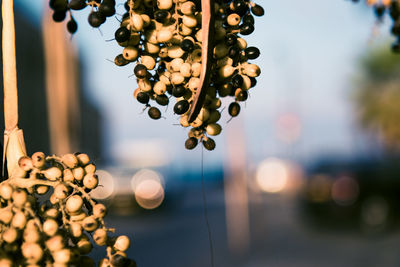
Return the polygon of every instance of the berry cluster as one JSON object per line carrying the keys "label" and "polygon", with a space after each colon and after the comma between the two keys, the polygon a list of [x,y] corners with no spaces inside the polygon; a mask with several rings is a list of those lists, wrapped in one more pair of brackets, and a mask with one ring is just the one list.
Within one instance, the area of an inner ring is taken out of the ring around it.
{"label": "berry cluster", "polygon": [[[400,0],[367,0],[367,4],[373,7],[376,16],[378,21],[382,21],[386,13],[388,13],[390,17],[394,21],[391,29],[391,33],[396,37],[396,41],[392,45],[392,52],[400,53]],[[359,2],[359,0],[351,0],[354,2]]]}
{"label": "berry cluster", "polygon": [[107,257],[101,261],[100,266],[136,266],[135,262],[127,258],[125,251],[130,247],[130,242],[127,236],[111,237],[109,233],[115,231],[106,227],[103,219],[106,214],[106,207],[91,198],[89,192],[98,186],[98,179],[95,166],[86,154],[67,154],[61,157],[53,156],[45,157],[44,153],[38,152],[33,154],[31,158],[26,156],[19,159],[17,168],[12,173],[10,178],[0,183],[0,266],[94,266],[93,260],[85,255],[91,252],[93,246],[91,239],[97,246],[107,246]]}
{"label": "berry cluster", "polygon": [[54,22],[62,22],[66,17],[68,11],[70,14],[70,19],[67,24],[67,29],[72,35],[78,30],[78,26],[71,13],[71,10],[81,10],[90,5],[92,9],[88,17],[88,21],[91,26],[96,28],[103,24],[106,20],[106,18],[115,15],[116,12],[115,7],[116,3],[115,0],[50,0],[49,3],[50,8],[54,10],[53,17]]}
{"label": "berry cluster", "polygon": [[162,118],[159,108],[150,105],[150,100],[154,101],[161,106],[167,106],[172,95],[175,99],[173,110],[175,114],[180,115],[180,124],[184,127],[192,127],[189,132],[185,147],[191,149],[195,148],[200,140],[206,149],[211,150],[215,148],[215,141],[208,136],[218,135],[221,131],[221,126],[217,123],[221,117],[221,97],[233,96],[234,100],[229,106],[228,111],[233,118],[241,112],[239,103],[248,100],[248,90],[256,85],[256,77],[260,75],[260,67],[247,61],[258,58],[260,52],[258,48],[248,46],[246,41],[241,37],[253,33],[255,21],[253,15],[258,16],[265,15],[262,7],[248,0],[215,0],[214,7],[211,9],[215,18],[214,33],[210,41],[214,52],[207,59],[213,62],[210,71],[210,81],[207,85],[207,94],[203,105],[197,117],[192,121],[188,120],[188,115],[199,87],[202,65],[202,51],[203,37],[201,0],[158,0],[156,4],[151,0],[136,1],[128,0],[125,4],[126,12],[123,16],[120,26],[115,33],[115,39],[120,46],[124,47],[122,53],[115,58],[115,65],[123,66],[135,61],[134,73],[137,79],[138,87],[134,92],[134,97],[148,108],[148,115],[153,119]]}

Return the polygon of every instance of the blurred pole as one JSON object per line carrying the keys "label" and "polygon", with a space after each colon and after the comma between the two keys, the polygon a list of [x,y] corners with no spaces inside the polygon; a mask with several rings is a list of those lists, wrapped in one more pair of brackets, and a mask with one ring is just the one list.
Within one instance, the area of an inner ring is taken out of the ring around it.
{"label": "blurred pole", "polygon": [[49,126],[50,146],[51,153],[60,155],[77,151],[78,147],[79,117],[80,112],[79,107],[79,98],[77,82],[77,78],[79,67],[76,54],[72,44],[70,35],[66,30],[66,23],[57,23],[52,20],[52,13],[48,5],[48,0],[44,0],[45,4],[45,9],[42,22],[44,49],[46,68],[46,85],[47,105]]}
{"label": "blurred pole", "polygon": [[226,215],[228,246],[231,251],[236,254],[244,254],[248,251],[250,240],[249,217],[247,182],[247,162],[245,140],[243,122],[241,118],[236,118],[232,120],[227,128],[226,134],[227,138],[227,156],[225,164],[225,176],[224,180],[225,192]]}

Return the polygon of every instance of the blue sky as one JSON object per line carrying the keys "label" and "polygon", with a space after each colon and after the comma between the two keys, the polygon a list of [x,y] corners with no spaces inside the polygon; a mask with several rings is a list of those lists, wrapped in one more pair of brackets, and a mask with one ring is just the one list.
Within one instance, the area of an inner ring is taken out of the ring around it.
{"label": "blue sky", "polygon": [[[227,118],[221,120],[224,131],[238,132],[243,130],[250,160],[257,162],[272,154],[291,155],[302,160],[315,158],[322,154],[355,154],[368,149],[356,126],[351,99],[354,77],[357,73],[357,59],[370,45],[370,37],[375,21],[372,11],[343,0],[326,1],[316,0],[282,0],[278,1],[257,1],[265,7],[266,15],[256,20],[256,31],[248,40],[249,45],[259,47],[262,53],[261,57],[254,62],[263,69],[256,88],[251,89],[251,96],[242,110],[240,118],[226,125]],[[84,62],[85,89],[88,96],[102,109],[106,119],[105,140],[110,155],[136,153],[148,149],[150,143],[156,144],[150,149],[164,148],[166,158],[180,162],[197,163],[200,157],[200,150],[188,152],[184,149],[183,144],[187,134],[181,127],[172,125],[178,122],[176,117],[172,115],[172,106],[168,107],[167,118],[156,121],[149,120],[147,114],[139,115],[144,107],[133,100],[132,94],[136,86],[135,78],[128,78],[132,73],[133,66],[118,68],[105,59],[113,59],[122,50],[116,43],[104,41],[113,38],[114,31],[118,26],[117,19],[111,18],[101,29],[103,36],[98,30],[90,28],[87,22],[88,9],[75,15],[80,27],[74,38],[79,47],[80,55]],[[303,133],[298,143],[291,146],[285,145],[278,140],[275,133],[275,125],[276,117],[283,112],[292,112],[298,114],[303,124]],[[219,163],[226,153],[225,134],[215,138],[217,145],[216,153],[207,153],[206,161]],[[17,6],[23,5],[25,12],[32,12],[34,21],[39,23],[42,6],[42,1],[18,0]],[[387,39],[388,26],[380,28],[380,34],[374,42]]]}

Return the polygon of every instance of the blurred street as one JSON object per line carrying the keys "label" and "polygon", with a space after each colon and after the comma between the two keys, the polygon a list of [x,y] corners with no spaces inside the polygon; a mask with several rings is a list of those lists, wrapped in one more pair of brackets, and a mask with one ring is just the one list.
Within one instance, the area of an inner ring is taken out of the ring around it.
{"label": "blurred street", "polygon": [[[398,245],[400,241],[400,233],[394,232],[369,236],[356,231],[339,229],[318,229],[302,221],[295,201],[288,196],[268,195],[250,196],[251,206],[250,210],[251,240],[251,246],[248,252],[243,254],[230,252],[227,244],[223,190],[207,187],[208,206],[215,256],[215,266],[238,266],[251,267],[274,266],[292,267],[313,266],[400,266],[400,255],[398,251]],[[176,205],[174,209],[166,209],[134,216],[109,216],[108,223],[117,229],[119,233],[124,233],[132,237],[133,245],[127,253],[137,261],[139,267],[163,266],[168,267],[184,267],[211,266],[210,261],[207,233],[203,212],[201,191],[192,190],[185,193],[180,206]]]}

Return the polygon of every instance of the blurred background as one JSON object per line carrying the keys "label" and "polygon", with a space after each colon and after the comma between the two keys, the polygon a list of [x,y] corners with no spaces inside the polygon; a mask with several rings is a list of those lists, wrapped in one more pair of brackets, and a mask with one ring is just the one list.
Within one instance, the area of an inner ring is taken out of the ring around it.
{"label": "blurred background", "polygon": [[[280,266],[399,266],[400,169],[399,145],[400,137],[400,57],[390,51],[389,18],[378,24],[371,8],[343,0],[328,1],[310,0],[298,1],[282,0],[278,1],[258,1],[266,9],[266,15],[256,20],[256,32],[248,38],[249,45],[258,47],[263,53],[256,63],[262,68],[262,73],[239,117],[223,125],[223,133],[216,138],[217,148],[212,152],[204,152],[204,179],[216,266],[241,266],[245,267]],[[201,188],[202,152],[200,147],[193,151],[185,151],[184,144],[187,134],[169,108],[165,119],[152,121],[133,98],[133,91],[137,88],[132,65],[121,68],[110,62],[122,49],[114,42],[109,42],[118,26],[118,19],[110,19],[99,29],[92,29],[87,22],[88,10],[73,13],[80,30],[73,36],[66,34],[65,25],[51,22],[47,1],[15,0],[16,9],[17,59],[21,121],[29,154],[39,151],[58,154],[76,151],[88,153],[98,166],[101,186],[92,194],[109,206],[108,224],[134,240],[128,254],[141,266],[210,266],[210,255]],[[93,253],[95,257],[105,256],[97,247]],[[228,121],[226,114],[221,121]],[[122,4],[117,8],[123,12]]]}

